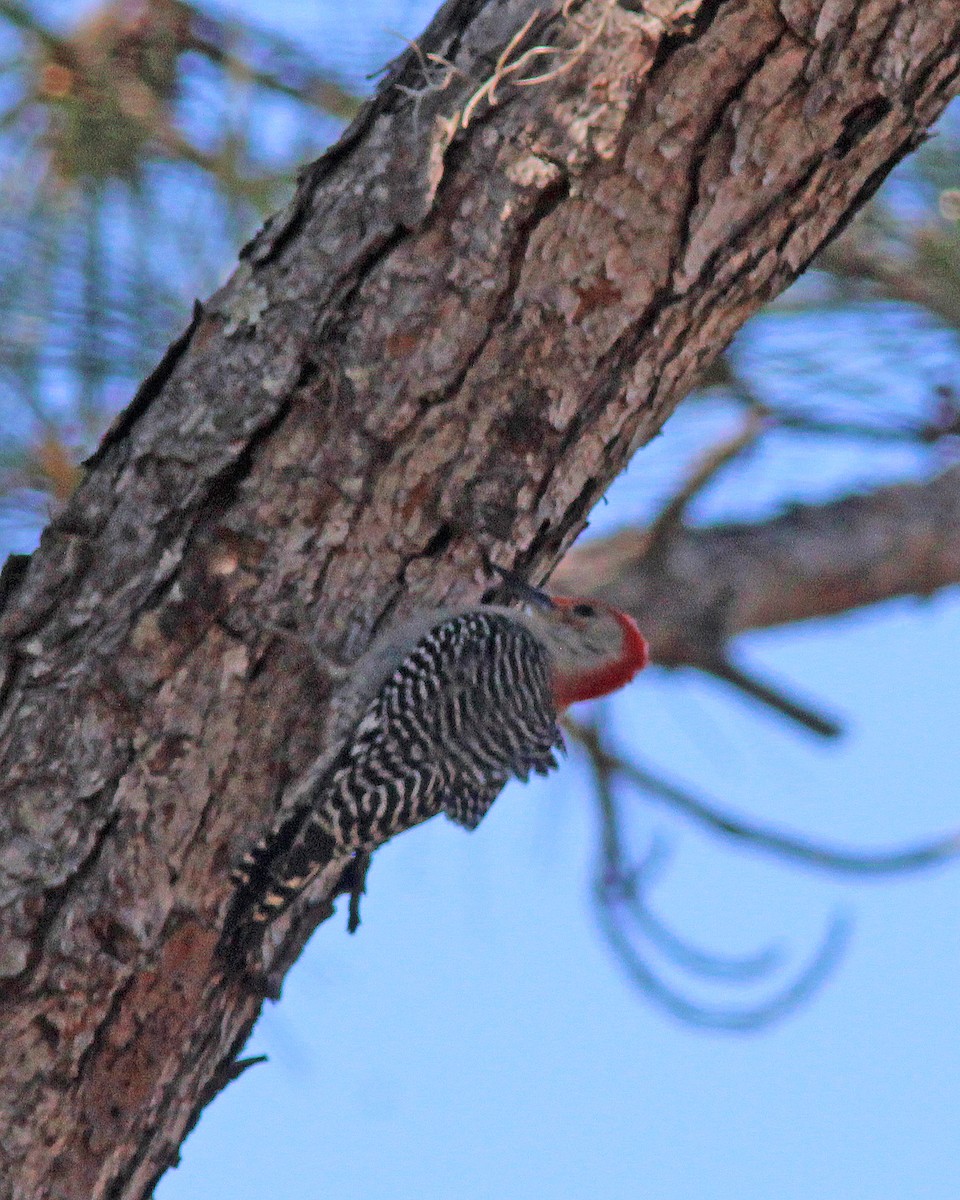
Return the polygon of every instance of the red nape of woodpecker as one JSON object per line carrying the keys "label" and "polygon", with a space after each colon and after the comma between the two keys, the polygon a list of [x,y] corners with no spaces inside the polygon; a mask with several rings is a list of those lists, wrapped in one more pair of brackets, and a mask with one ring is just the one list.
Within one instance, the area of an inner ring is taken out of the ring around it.
{"label": "red nape of woodpecker", "polygon": [[[566,625],[572,626],[574,637],[573,660],[568,662],[558,649],[553,679],[554,698],[558,711],[562,711],[572,703],[599,698],[617,690],[629,682],[649,661],[648,645],[633,619],[628,615],[602,602],[554,596],[551,609],[552,623],[558,629]],[[585,652],[587,646],[595,646],[598,652],[598,660],[594,666],[587,666]]]}
{"label": "red nape of woodpecker", "polygon": [[357,663],[349,687],[353,728],[340,754],[328,765],[317,764],[296,786],[291,814],[270,840],[247,855],[234,875],[241,885],[234,906],[235,918],[264,922],[283,911],[334,853],[346,855],[369,851],[397,833],[442,812],[461,825],[474,829],[510,778],[544,774],[557,766],[553,751],[564,748],[557,715],[573,702],[601,697],[627,684],[648,662],[647,645],[632,618],[601,601],[549,596],[506,575],[507,588],[526,602],[522,609],[489,604],[428,612],[385,633]]}

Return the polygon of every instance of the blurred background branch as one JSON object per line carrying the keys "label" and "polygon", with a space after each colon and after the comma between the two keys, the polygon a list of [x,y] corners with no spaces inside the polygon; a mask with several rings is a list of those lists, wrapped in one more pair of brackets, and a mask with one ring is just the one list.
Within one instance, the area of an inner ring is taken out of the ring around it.
{"label": "blurred background branch", "polygon": [[5,434],[0,461],[0,529],[9,545],[27,545],[49,510],[70,492],[74,465],[95,445],[106,426],[171,340],[194,298],[215,289],[243,240],[288,196],[297,167],[318,154],[359,107],[357,91],[295,43],[247,19],[173,0],[117,0],[88,9],[75,24],[64,29],[47,22],[38,5],[0,0],[0,31],[5,49],[0,66],[0,417]]}

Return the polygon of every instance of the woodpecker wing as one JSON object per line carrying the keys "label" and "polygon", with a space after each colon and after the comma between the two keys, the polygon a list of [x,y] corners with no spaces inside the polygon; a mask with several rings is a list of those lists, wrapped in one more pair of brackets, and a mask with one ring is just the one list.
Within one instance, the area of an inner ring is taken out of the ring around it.
{"label": "woodpecker wing", "polygon": [[527,628],[504,614],[476,609],[446,618],[421,638],[380,685],[339,756],[324,774],[301,781],[299,802],[277,832],[247,855],[233,874],[240,886],[231,923],[240,924],[244,912],[256,923],[276,917],[309,884],[333,852],[369,850],[396,833],[442,812],[464,827],[475,829],[511,776],[526,780],[531,772],[544,774],[557,766],[553,751],[562,747],[545,648]]}
{"label": "woodpecker wing", "polygon": [[531,771],[543,774],[557,765],[552,751],[563,746],[551,689],[546,650],[524,626],[502,614],[476,609],[447,618],[423,636],[385,681],[360,720],[347,747],[332,768],[321,802],[324,822],[344,844],[370,846],[441,811],[467,828],[475,828],[511,776],[527,779]]}

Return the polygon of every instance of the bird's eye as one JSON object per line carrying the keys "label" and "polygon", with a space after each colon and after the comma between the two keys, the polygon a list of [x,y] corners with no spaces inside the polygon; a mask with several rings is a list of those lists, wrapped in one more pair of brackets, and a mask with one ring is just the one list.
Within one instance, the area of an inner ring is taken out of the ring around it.
{"label": "bird's eye", "polygon": [[574,614],[579,617],[589,618],[595,616],[597,611],[594,606],[585,603],[581,603],[574,606],[572,610]]}

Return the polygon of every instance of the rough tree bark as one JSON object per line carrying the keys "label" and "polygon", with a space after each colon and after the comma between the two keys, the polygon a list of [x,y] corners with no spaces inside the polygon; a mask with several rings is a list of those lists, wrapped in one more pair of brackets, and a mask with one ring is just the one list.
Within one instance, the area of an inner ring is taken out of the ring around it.
{"label": "rough tree bark", "polygon": [[[0,748],[3,785],[0,1195],[63,1200],[143,1197],[175,1155],[185,1129],[225,1077],[259,1010],[260,998],[216,956],[233,860],[275,820],[284,787],[324,745],[336,689],[325,656],[349,663],[377,628],[411,606],[475,598],[485,585],[484,556],[543,575],[569,545],[611,478],[655,431],[742,321],[793,279],[931,124],[958,86],[960,12],[954,0],[649,0],[645,6],[601,0],[454,0],[396,66],[340,144],[303,174],[293,202],[246,248],[234,278],[203,308],[108,436],[78,491],[23,572],[7,572]],[[308,625],[318,633],[316,661],[266,623]],[[330,909],[319,895],[303,929]]]}

